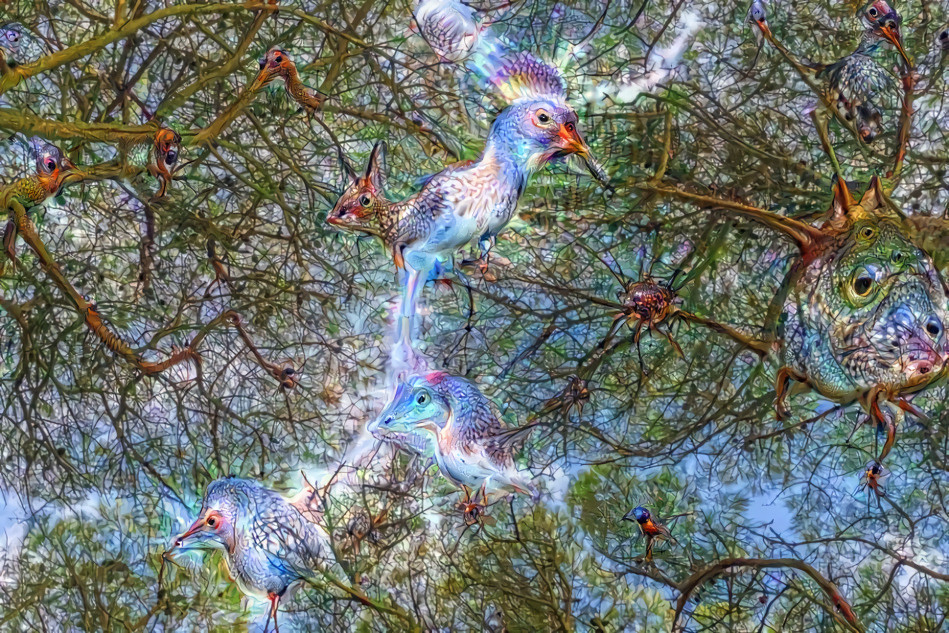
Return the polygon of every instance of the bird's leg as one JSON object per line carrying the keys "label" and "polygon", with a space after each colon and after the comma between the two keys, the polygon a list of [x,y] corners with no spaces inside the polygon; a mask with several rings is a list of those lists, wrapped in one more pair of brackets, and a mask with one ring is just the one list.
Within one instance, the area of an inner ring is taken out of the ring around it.
{"label": "bird's leg", "polygon": [[653,560],[653,548],[654,540],[651,535],[646,535],[646,552],[644,561],[650,564]]}
{"label": "bird's leg", "polygon": [[660,329],[658,324],[652,328],[664,335],[669,341],[680,358],[685,359],[684,353],[681,347],[674,338],[670,330],[666,330]]}
{"label": "bird's leg", "polygon": [[278,594],[270,592],[268,595],[271,605],[265,625],[263,633],[267,633],[267,632],[271,618],[274,624],[274,633],[279,633],[279,628],[277,620],[277,611],[280,598]]}
{"label": "bird's leg", "polygon": [[775,380],[776,399],[775,404],[776,416],[779,421],[783,421],[787,419],[790,414],[786,399],[791,381],[806,382],[806,376],[788,366],[783,366],[778,371]]}
{"label": "bird's leg", "polygon": [[479,246],[481,251],[480,256],[480,267],[482,274],[488,271],[490,252],[496,241],[495,236],[485,233],[479,240]]}

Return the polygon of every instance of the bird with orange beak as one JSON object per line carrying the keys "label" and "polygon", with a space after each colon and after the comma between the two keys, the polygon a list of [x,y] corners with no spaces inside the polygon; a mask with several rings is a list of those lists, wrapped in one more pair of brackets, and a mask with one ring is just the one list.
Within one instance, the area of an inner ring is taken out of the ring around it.
{"label": "bird with orange beak", "polygon": [[474,161],[450,166],[428,179],[421,191],[401,202],[386,205],[391,217],[381,219],[373,211],[383,193],[384,173],[377,174],[378,186],[371,192],[362,191],[363,183],[355,178],[343,196],[346,203],[337,204],[327,217],[331,225],[367,232],[379,232],[372,223],[398,218],[397,234],[402,237],[391,245],[396,262],[408,270],[401,316],[405,319],[412,319],[421,286],[438,263],[450,262],[456,250],[477,239],[484,264],[496,237],[512,219],[519,199],[532,176],[546,164],[572,156],[578,156],[593,176],[608,188],[608,179],[580,132],[579,116],[567,100],[566,82],[557,69],[526,53],[521,53],[502,61],[489,82],[508,104],[499,113],[492,124],[481,157]]}
{"label": "bird with orange beak", "polygon": [[[8,187],[0,191],[0,205],[5,210],[12,210],[16,204],[26,211],[44,203],[47,199],[60,195],[67,185],[82,180],[83,174],[61,150],[37,137],[32,137],[31,143],[35,158],[35,173],[16,181]],[[11,261],[16,262],[14,246],[19,227],[11,218],[6,225],[3,241],[7,255]],[[22,216],[25,221],[29,221],[24,212]]]}
{"label": "bird with orange beak", "polygon": [[885,0],[875,0],[864,10],[863,17],[867,26],[860,43],[853,53],[831,64],[816,66],[818,77],[827,77],[829,81],[829,97],[836,102],[838,111],[846,120],[854,122],[864,142],[872,142],[879,133],[882,126],[883,114],[879,99],[888,91],[895,90],[892,76],[875,58],[883,42],[888,42],[896,48],[905,64],[905,76],[912,76],[912,62],[904,50],[900,29],[901,17]]}

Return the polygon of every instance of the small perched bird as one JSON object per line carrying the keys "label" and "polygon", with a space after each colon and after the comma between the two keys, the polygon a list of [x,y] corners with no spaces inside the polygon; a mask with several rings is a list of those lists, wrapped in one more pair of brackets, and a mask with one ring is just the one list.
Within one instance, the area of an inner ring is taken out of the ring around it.
{"label": "small perched bird", "polygon": [[749,8],[747,22],[758,26],[758,30],[755,31],[757,51],[751,66],[752,68],[756,65],[765,41],[764,33],[770,33],[770,28],[767,22],[767,12],[764,0],[754,0]]}
{"label": "small perched bird", "polygon": [[159,189],[154,196],[154,199],[159,199],[165,196],[168,186],[171,182],[179,156],[181,141],[181,136],[175,131],[166,127],[161,127],[151,142],[138,143],[127,149],[128,164],[147,169],[150,174],[159,181]]}
{"label": "small perched bird", "polygon": [[624,515],[623,520],[637,523],[641,533],[646,539],[646,548],[645,561],[651,561],[653,547],[656,541],[669,541],[673,546],[677,543],[676,539],[672,536],[670,530],[663,525],[654,520],[649,510],[641,506],[637,506]]}
{"label": "small perched bird", "polygon": [[472,503],[471,493],[479,488],[484,508],[489,493],[505,491],[537,496],[537,491],[526,474],[516,470],[513,447],[522,437],[514,430],[509,430],[501,418],[499,409],[470,381],[441,372],[433,372],[426,375],[413,376],[400,384],[392,401],[368,428],[377,438],[404,441],[407,434],[415,444],[425,444],[425,453],[433,457],[444,477],[465,491],[465,505]]}
{"label": "small perched bird", "polygon": [[[0,207],[5,210],[10,210],[14,204],[20,205],[25,211],[44,203],[47,199],[60,195],[65,186],[82,179],[83,174],[57,147],[37,137],[31,137],[31,143],[35,158],[35,173],[16,181],[6,188],[0,191]],[[19,227],[11,216],[6,225],[3,240],[6,254],[12,262],[16,262],[15,242]],[[24,214],[23,221],[30,221]]]}
{"label": "small perched bird", "polygon": [[825,65],[817,64],[812,66],[817,72],[818,77],[826,77],[829,81],[829,97],[835,102],[839,112],[846,120],[855,122],[857,129],[864,141],[872,142],[879,132],[882,124],[882,109],[878,99],[893,86],[892,75],[874,59],[883,41],[888,41],[898,50],[907,67],[911,68],[912,64],[903,47],[900,26],[901,19],[898,13],[883,0],[875,0],[865,11],[863,15],[868,25],[856,50],[849,55],[833,63]]}
{"label": "small perched bird", "polygon": [[[592,174],[603,183],[609,182],[579,132],[577,114],[566,100],[566,85],[558,70],[522,52],[505,61],[493,75],[491,82],[509,103],[498,115],[491,127],[483,153],[477,161],[450,166],[428,179],[419,193],[389,208],[388,218],[398,218],[399,231],[393,231],[392,249],[397,263],[405,263],[409,273],[402,300],[402,317],[409,320],[414,316],[421,284],[438,263],[451,261],[455,250],[477,238],[485,264],[496,236],[510,221],[530,177],[547,163],[574,154],[581,157]],[[373,215],[373,204],[378,201],[384,177],[375,177],[370,170],[366,175],[375,189],[370,193],[362,191],[362,183],[354,182],[328,216],[328,223],[365,229]]]}
{"label": "small perched bird", "polygon": [[338,568],[330,547],[328,535],[320,526],[308,520],[296,506],[275,491],[265,488],[255,481],[230,477],[214,480],[207,487],[200,513],[189,529],[175,539],[173,548],[164,555],[173,562],[189,551],[221,551],[231,576],[244,594],[267,599],[272,603],[268,619],[273,618],[276,631],[278,602],[303,581],[325,575],[336,578]]}
{"label": "small perched bird", "polygon": [[2,71],[4,65],[9,66],[14,66],[21,49],[22,31],[22,26],[16,22],[0,26],[0,71]]}
{"label": "small perched bird", "polygon": [[254,84],[258,89],[267,85],[277,78],[281,78],[288,96],[299,104],[309,116],[320,110],[327,96],[323,93],[305,85],[300,78],[296,66],[291,57],[284,49],[274,46],[259,60],[260,70]]}
{"label": "small perched bird", "polygon": [[885,490],[883,485],[890,475],[890,471],[875,460],[871,460],[865,467],[861,480],[861,485],[864,489],[868,489],[873,491],[877,498],[885,495]]}

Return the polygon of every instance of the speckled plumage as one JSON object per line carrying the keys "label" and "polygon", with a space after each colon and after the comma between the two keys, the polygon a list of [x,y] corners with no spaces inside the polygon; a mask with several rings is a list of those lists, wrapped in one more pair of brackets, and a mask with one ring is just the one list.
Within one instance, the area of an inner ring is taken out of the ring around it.
{"label": "speckled plumage", "polygon": [[272,47],[260,60],[260,71],[255,81],[255,90],[269,84],[277,78],[283,79],[286,94],[301,106],[310,115],[321,109],[327,95],[305,85],[300,78],[297,68],[288,52],[278,47]]}
{"label": "speckled plumage", "polygon": [[327,535],[323,529],[303,516],[297,508],[275,491],[265,488],[255,481],[228,477],[211,482],[206,490],[200,514],[190,529],[177,539],[172,554],[177,550],[206,549],[222,551],[232,578],[244,594],[270,598],[283,596],[291,586],[304,579],[317,577],[322,573],[336,574],[335,565]]}
{"label": "speckled plumage", "polygon": [[818,75],[828,77],[828,96],[834,101],[841,115],[846,119],[854,122],[858,131],[866,142],[871,142],[879,132],[883,118],[883,96],[895,87],[891,74],[878,63],[874,58],[884,40],[888,41],[895,46],[908,65],[908,60],[903,49],[899,27],[902,18],[883,0],[875,0],[862,15],[868,26],[856,50],[838,61],[820,68]]}
{"label": "speckled plumage", "polygon": [[414,376],[400,384],[393,400],[370,426],[370,431],[378,437],[386,439],[411,435],[417,443],[424,443],[427,453],[433,457],[443,475],[458,486],[476,489],[483,487],[488,492],[503,490],[532,494],[537,494],[528,477],[516,470],[513,457],[513,441],[496,405],[484,396],[474,383],[439,371],[424,375]]}

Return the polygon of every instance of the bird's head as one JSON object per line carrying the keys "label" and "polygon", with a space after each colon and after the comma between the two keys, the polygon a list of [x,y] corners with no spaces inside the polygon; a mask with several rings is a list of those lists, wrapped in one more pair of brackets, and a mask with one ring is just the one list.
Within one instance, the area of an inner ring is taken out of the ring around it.
{"label": "bird's head", "polygon": [[289,54],[284,50],[274,45],[265,55],[259,59],[259,71],[255,81],[256,87],[263,87],[278,77],[286,77],[295,66]]}
{"label": "bird's head", "polygon": [[237,501],[242,497],[235,488],[233,482],[241,480],[219,479],[208,486],[200,513],[192,525],[174,541],[175,548],[186,550],[190,549],[205,550],[222,550],[233,553],[236,546],[236,527],[239,517],[239,505]]}
{"label": "bird's head", "polygon": [[71,160],[67,158],[59,148],[36,137],[32,137],[32,142],[34,149],[36,161],[36,173],[43,187],[50,196],[58,196],[66,185],[81,180],[83,176],[81,172]]}
{"label": "bird's head", "polygon": [[623,518],[623,520],[630,521],[635,521],[641,524],[648,522],[651,518],[650,512],[645,508],[641,506],[637,506],[628,512]]}
{"label": "bird's head", "polygon": [[327,223],[342,230],[374,234],[378,234],[378,228],[374,221],[380,209],[384,208],[388,202],[384,197],[384,192],[386,169],[385,163],[387,147],[385,141],[378,141],[374,147],[364,174],[357,174],[342,160],[344,168],[348,175],[349,184],[327,216]]}
{"label": "bird's head", "polygon": [[377,438],[386,439],[394,435],[416,433],[421,432],[433,437],[446,425],[451,414],[450,405],[446,398],[437,391],[427,376],[414,376],[401,383],[398,387],[394,398],[378,417],[369,427],[369,431]]}
{"label": "bird's head", "polygon": [[171,181],[175,166],[179,157],[181,138],[177,132],[163,127],[157,133],[154,141],[155,153],[155,165],[161,181],[161,187],[158,193],[158,197],[163,196],[168,183]]}
{"label": "bird's head", "polygon": [[937,36],[937,41],[943,53],[944,54],[949,53],[949,27],[946,27],[939,32]]}
{"label": "bird's head", "polygon": [[579,131],[577,114],[574,109],[559,99],[528,99],[519,100],[507,107],[499,114],[492,127],[492,136],[510,148],[516,158],[521,160],[532,170],[538,169],[551,160],[574,154],[586,162],[592,158],[590,150]]}
{"label": "bird's head", "polygon": [[901,31],[900,32],[901,16],[883,0],[875,0],[864,10],[864,17],[869,24],[870,30],[873,34],[890,42],[898,51],[908,66],[913,66],[903,47]]}
{"label": "bird's head", "polygon": [[767,22],[767,12],[763,0],[754,0],[749,9],[748,14],[748,22],[756,26],[764,33],[770,34],[770,28]]}

